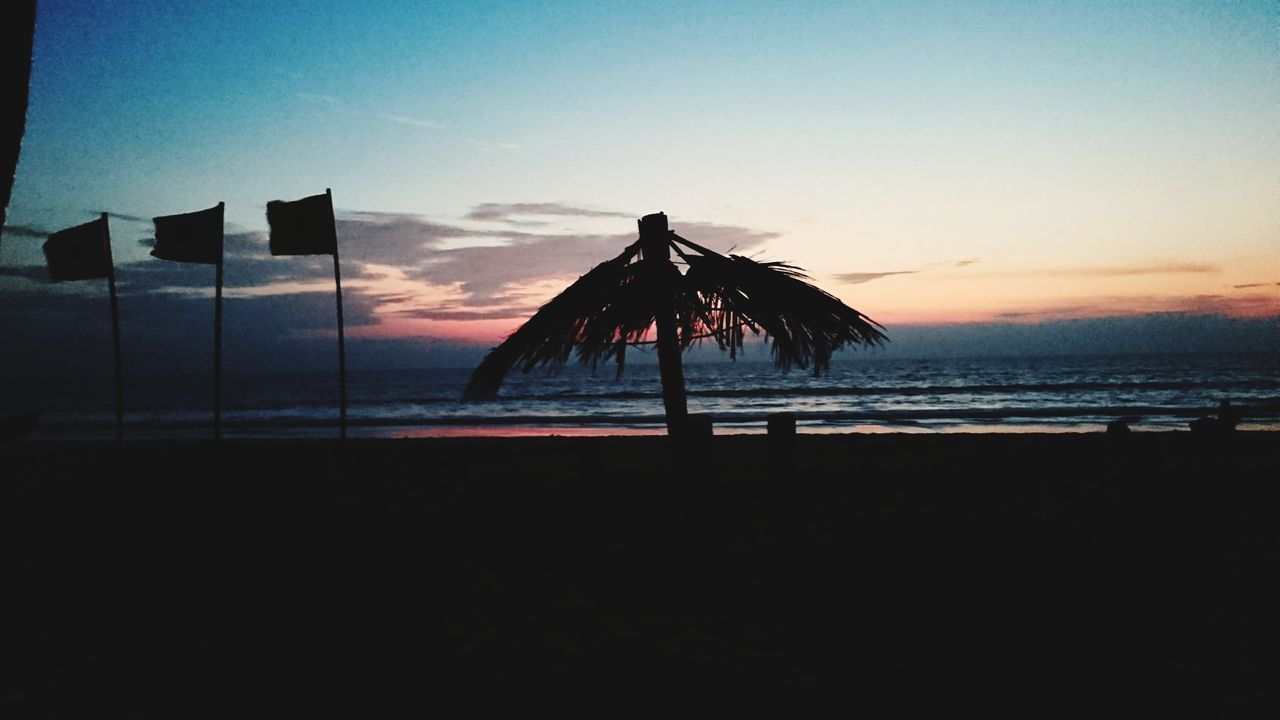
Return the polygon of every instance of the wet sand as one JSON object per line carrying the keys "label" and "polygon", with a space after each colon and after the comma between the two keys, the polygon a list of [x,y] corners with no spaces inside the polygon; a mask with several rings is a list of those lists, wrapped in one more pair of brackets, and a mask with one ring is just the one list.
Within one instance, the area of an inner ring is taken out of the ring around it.
{"label": "wet sand", "polygon": [[3,706],[25,716],[301,715],[320,709],[380,717],[397,708],[425,715],[455,696],[477,706],[504,699],[567,708],[601,692],[614,700],[594,709],[610,713],[683,691],[712,693],[722,709],[774,692],[837,697],[840,709],[1115,710],[1246,708],[1274,700],[1272,650],[1263,629],[1275,625],[1271,585],[1279,433],[1243,433],[1217,438],[1180,434],[802,436],[790,447],[761,436],[720,437],[679,447],[660,437],[87,443],[27,443],[1,447],[6,587]]}

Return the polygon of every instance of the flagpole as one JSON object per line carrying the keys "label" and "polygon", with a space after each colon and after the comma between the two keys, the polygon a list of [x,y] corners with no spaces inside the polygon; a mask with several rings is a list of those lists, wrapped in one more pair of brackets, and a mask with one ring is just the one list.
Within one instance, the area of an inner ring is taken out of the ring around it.
{"label": "flagpole", "polygon": [[119,315],[114,266],[111,250],[108,215],[105,211],[101,216],[103,238],[108,264],[108,282],[112,320],[113,344],[115,371],[116,429],[116,441],[123,441],[123,386],[120,341]]}
{"label": "flagpole", "polygon": [[[344,323],[338,245],[336,235],[336,220],[331,217],[334,226],[335,240],[334,238],[333,258],[336,293],[340,392],[340,438],[345,440],[347,435],[347,403],[345,361]],[[331,189],[326,188],[326,193],[329,197],[329,205],[332,212],[332,196]]]}
{"label": "flagpole", "polygon": [[221,437],[221,408],[222,394],[221,383],[222,373],[221,369],[222,321],[222,302],[224,243],[224,223],[225,205],[222,201],[218,203],[220,234],[216,267],[215,280],[214,377],[214,438],[218,441]]}

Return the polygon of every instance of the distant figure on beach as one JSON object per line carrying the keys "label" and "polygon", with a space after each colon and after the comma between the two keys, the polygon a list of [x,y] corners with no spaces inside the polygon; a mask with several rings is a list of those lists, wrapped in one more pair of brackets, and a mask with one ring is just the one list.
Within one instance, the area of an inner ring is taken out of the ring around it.
{"label": "distant figure on beach", "polygon": [[1205,433],[1222,433],[1234,431],[1239,421],[1239,416],[1228,399],[1221,399],[1216,417],[1206,416],[1193,420],[1190,424],[1191,431]]}
{"label": "distant figure on beach", "polygon": [[1229,399],[1221,399],[1217,418],[1222,430],[1231,431],[1235,430],[1239,420],[1239,416],[1235,409],[1232,407]]}
{"label": "distant figure on beach", "polygon": [[1109,423],[1108,423],[1106,431],[1109,434],[1122,434],[1132,432],[1127,422],[1122,419],[1116,419]]}

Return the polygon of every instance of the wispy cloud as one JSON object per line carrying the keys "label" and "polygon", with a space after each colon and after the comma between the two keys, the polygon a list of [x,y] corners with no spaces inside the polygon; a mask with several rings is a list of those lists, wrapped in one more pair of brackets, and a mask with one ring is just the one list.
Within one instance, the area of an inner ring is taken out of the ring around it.
{"label": "wispy cloud", "polygon": [[837,281],[846,284],[861,284],[891,276],[917,274],[924,272],[933,272],[928,268],[965,268],[981,262],[976,258],[959,260],[951,260],[926,264],[923,269],[877,272],[857,272],[836,274],[832,276]]}
{"label": "wispy cloud", "polygon": [[1112,296],[1093,298],[1085,301],[1043,306],[997,313],[993,319],[1005,321],[1034,323],[1085,318],[1122,317],[1166,313],[1229,317],[1269,317],[1280,313],[1280,300],[1273,296],[1255,293],[1244,295],[1231,295],[1204,294],[1187,296]]}
{"label": "wispy cloud", "polygon": [[1267,282],[1257,283],[1239,284],[1231,286],[1235,289],[1249,289],[1265,287],[1280,286],[1280,282],[1271,283]]}
{"label": "wispy cloud", "polygon": [[336,111],[373,117],[386,121],[404,125],[434,130],[440,130],[447,129],[447,125],[433,120],[418,118],[392,113],[375,113],[351,108],[339,98],[325,94],[302,92],[295,92],[294,97],[306,103],[329,108]]}
{"label": "wispy cloud", "polygon": [[[431,130],[445,130],[449,128],[447,124],[434,120],[394,113],[376,112],[369,108],[351,107],[344,101],[334,96],[325,94],[304,92],[295,92],[293,97],[310,104],[329,108],[333,110],[348,114],[372,118],[407,126]],[[504,145],[493,145],[485,144],[488,150],[497,147],[503,149],[509,149]]]}
{"label": "wispy cloud", "polygon": [[930,263],[924,267],[939,267],[964,268],[979,263],[981,259],[975,258],[969,258],[971,259],[952,260]]}
{"label": "wispy cloud", "polygon": [[[460,304],[470,309],[482,308],[492,316],[505,310],[507,317],[522,317],[548,299],[556,290],[601,262],[614,256],[636,237],[634,229],[615,234],[564,233],[505,230],[496,232],[476,231],[477,235],[506,237],[507,244],[443,248],[423,253],[417,265],[405,269],[406,276],[438,285],[456,283],[462,292]],[[703,222],[675,223],[678,232],[716,251],[740,250],[754,248],[778,235],[772,232]]]}
{"label": "wispy cloud", "polygon": [[334,107],[342,107],[343,103],[333,96],[322,94],[299,92],[295,92],[294,96],[298,99],[309,103]]}
{"label": "wispy cloud", "polygon": [[488,152],[498,151],[513,152],[520,151],[523,147],[521,144],[512,142],[490,142],[472,138],[465,141],[469,144],[483,151]]}
{"label": "wispy cloud", "polygon": [[110,212],[108,214],[110,218],[129,222],[148,223],[152,222],[152,218],[144,217],[122,213]]}
{"label": "wispy cloud", "polygon": [[520,225],[545,224],[545,221],[531,221],[527,219],[531,216],[579,217],[598,218],[634,218],[634,213],[584,208],[557,202],[539,202],[537,203],[486,203],[474,206],[465,217],[469,220],[492,222],[503,222]]}
{"label": "wispy cloud", "polygon": [[383,114],[381,118],[395,123],[424,128],[431,129],[446,129],[447,126],[438,122],[399,115],[389,114]]}
{"label": "wispy cloud", "polygon": [[0,233],[5,237],[44,238],[48,236],[50,232],[43,229],[32,226],[24,225],[5,225]]}
{"label": "wispy cloud", "polygon": [[844,273],[831,276],[839,282],[846,284],[861,284],[886,277],[900,275],[916,274],[921,271],[911,270],[905,271],[874,272],[866,273]]}
{"label": "wispy cloud", "polygon": [[[0,233],[3,237],[12,238],[37,238],[42,240],[55,231],[29,225],[5,225]],[[152,219],[123,213],[107,212],[109,218],[126,222],[150,223]],[[101,211],[85,211],[86,215],[98,216]]]}
{"label": "wispy cloud", "polygon": [[1221,272],[1221,266],[1205,263],[1170,262],[1150,265],[1114,266],[1083,266],[1059,268],[1036,268],[1016,270],[1004,270],[956,274],[945,276],[954,280],[972,280],[998,278],[1072,278],[1077,279],[1112,278],[1155,275],[1210,274]]}
{"label": "wispy cloud", "polygon": [[1204,274],[1220,272],[1220,266],[1198,263],[1165,263],[1156,265],[1132,266],[1087,267],[1035,270],[1025,274],[1049,277],[1121,277],[1147,275],[1176,274]]}

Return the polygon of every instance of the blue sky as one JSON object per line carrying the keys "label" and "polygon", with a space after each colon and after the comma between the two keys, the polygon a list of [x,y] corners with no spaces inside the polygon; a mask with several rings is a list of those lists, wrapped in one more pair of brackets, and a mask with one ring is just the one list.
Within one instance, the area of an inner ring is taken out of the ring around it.
{"label": "blue sky", "polygon": [[[1280,56],[1275,2],[907,2],[350,3],[324,2],[40,2],[28,124],[0,260],[0,291],[33,307],[66,290],[38,283],[39,234],[110,212],[122,280],[134,290],[185,299],[208,282],[184,269],[145,267],[150,217],[227,203],[228,232],[246,235],[236,294],[284,303],[325,292],[323,267],[263,264],[264,203],[332,190],[345,219],[343,253],[355,305],[369,309],[355,337],[492,342],[634,232],[634,216],[663,209],[689,238],[807,267],[818,283],[887,325],[1051,321],[1167,313],[1263,318],[1280,314],[1275,168],[1280,165]],[[302,336],[318,323],[300,317],[293,328]]]}

